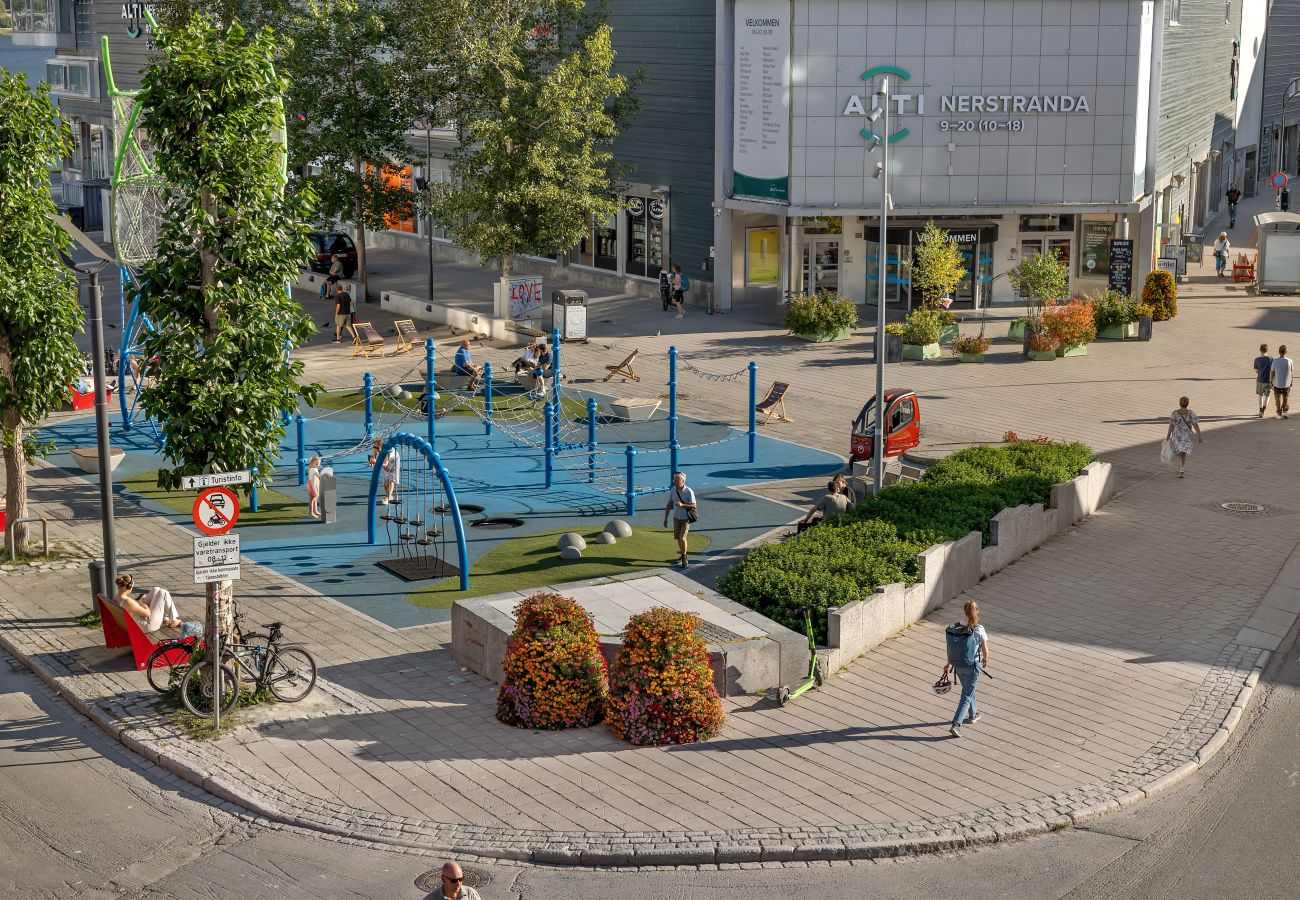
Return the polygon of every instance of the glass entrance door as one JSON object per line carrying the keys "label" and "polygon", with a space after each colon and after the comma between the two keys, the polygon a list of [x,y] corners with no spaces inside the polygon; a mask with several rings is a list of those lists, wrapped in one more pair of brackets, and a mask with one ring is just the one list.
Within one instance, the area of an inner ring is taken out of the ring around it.
{"label": "glass entrance door", "polygon": [[840,238],[822,238],[818,237],[805,240],[803,252],[803,266],[808,293],[823,290],[839,292]]}

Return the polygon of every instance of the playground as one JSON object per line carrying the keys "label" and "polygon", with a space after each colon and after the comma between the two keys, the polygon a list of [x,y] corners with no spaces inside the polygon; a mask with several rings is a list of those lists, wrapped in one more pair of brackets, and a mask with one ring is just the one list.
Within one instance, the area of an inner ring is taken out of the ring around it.
{"label": "playground", "polygon": [[[756,370],[715,376],[672,355],[660,374],[643,365],[649,397],[663,399],[644,421],[629,421],[611,413],[617,398],[599,392],[602,374],[570,370],[539,397],[507,379],[474,393],[439,388],[431,421],[417,399],[443,371],[417,355],[407,376],[383,385],[368,377],[354,390],[323,394],[288,421],[280,464],[258,487],[256,504],[246,497],[238,526],[243,555],[386,625],[399,628],[448,621],[454,600],[669,566],[678,554],[670,530],[663,529],[663,511],[674,460],[700,498],[700,520],[691,537],[691,556],[699,563],[732,550],[795,518],[795,509],[744,491],[747,484],[830,475],[843,466],[836,456],[766,436],[742,409],[736,418],[750,420],[748,429],[687,417],[678,408],[677,369],[697,375],[703,389],[710,378],[748,378],[756,385]],[[188,525],[193,493],[165,493],[156,488],[159,431],[125,399],[112,421],[112,444],[126,453],[114,476],[115,490],[149,511]],[[309,517],[305,468],[314,455],[337,482],[337,521],[326,523]],[[49,461],[77,472],[69,451],[95,445],[93,416],[65,420],[41,433],[58,444]],[[385,504],[381,470],[390,452],[398,456],[400,477],[391,504]],[[555,540],[571,531],[587,539],[580,559],[561,559]],[[605,525],[614,518],[629,522],[634,533],[608,545],[595,542]],[[384,442],[382,454],[370,461],[374,441]],[[450,358],[451,347],[438,347],[437,359]],[[484,355],[513,353],[482,346]],[[466,566],[469,574],[467,590],[459,576]]]}

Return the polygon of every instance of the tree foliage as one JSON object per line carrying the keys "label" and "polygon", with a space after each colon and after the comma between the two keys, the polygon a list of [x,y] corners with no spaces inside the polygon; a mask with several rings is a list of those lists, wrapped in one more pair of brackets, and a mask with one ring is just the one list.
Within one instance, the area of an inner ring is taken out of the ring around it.
{"label": "tree foliage", "polygon": [[1009,271],[1009,279],[1019,294],[1031,303],[1031,316],[1035,308],[1040,314],[1042,305],[1048,301],[1064,299],[1069,293],[1069,269],[1067,264],[1061,260],[1057,251],[1053,250],[1046,254],[1031,253],[1024,256],[1018,264]]}
{"label": "tree foliage", "polygon": [[910,278],[912,287],[925,301],[933,301],[951,295],[966,276],[967,269],[959,247],[950,238],[948,233],[930,220],[926,224],[914,251]]}
{"label": "tree foliage", "polygon": [[141,124],[154,148],[157,169],[172,189],[160,232],[156,260],[143,269],[140,307],[158,326],[143,338],[144,357],[153,360],[154,381],[141,392],[142,407],[162,424],[165,457],[175,467],[159,469],[160,487],[178,488],[181,476],[209,471],[254,469],[267,474],[273,469],[283,432],[281,414],[296,409],[298,394],[314,397],[316,387],[299,388],[302,363],[288,357],[292,349],[309,339],[313,326],[285,289],[312,252],[306,237],[310,190],[289,198],[283,195],[282,80],[273,73],[275,42],[267,30],[250,37],[237,23],[221,28],[198,16],[156,35],[162,56],[144,76]]}
{"label": "tree foliage", "polygon": [[57,256],[70,243],[65,233],[47,217],[56,211],[49,187],[49,174],[70,151],[70,131],[50,102],[48,86],[43,83],[32,93],[24,76],[0,70],[0,435],[6,471],[7,512],[10,520],[26,516],[26,466],[45,449],[27,431],[68,399],[68,386],[81,370],[82,361],[74,338],[84,322],[77,301],[77,284]]}

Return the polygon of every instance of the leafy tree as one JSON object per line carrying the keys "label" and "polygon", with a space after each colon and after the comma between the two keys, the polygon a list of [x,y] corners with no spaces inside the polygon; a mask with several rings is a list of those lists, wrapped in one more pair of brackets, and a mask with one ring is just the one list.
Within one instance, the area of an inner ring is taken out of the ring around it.
{"label": "leafy tree", "polygon": [[[287,355],[311,336],[314,327],[285,289],[312,253],[307,237],[310,190],[285,198],[281,94],[286,85],[272,70],[276,44],[268,30],[251,37],[236,23],[222,29],[200,15],[183,25],[158,31],[161,58],[146,71],[143,83],[141,124],[153,146],[158,173],[171,187],[154,261],[143,268],[141,308],[158,326],[143,338],[144,357],[157,360],[154,381],[140,393],[144,409],[160,422],[165,440],[163,454],[173,467],[159,470],[159,486],[175,490],[185,474],[253,469],[264,475],[273,470],[284,431],[280,415],[296,409],[299,394],[313,400],[317,386],[299,388],[303,364]],[[215,591],[209,591],[209,624],[214,627]]]}
{"label": "leafy tree", "polygon": [[910,277],[912,288],[920,293],[924,301],[933,302],[950,295],[966,276],[967,270],[959,247],[950,239],[949,234],[930,220],[926,224],[914,251]]}
{"label": "leafy tree", "polygon": [[1061,260],[1057,251],[1053,250],[1047,254],[1030,254],[1021,259],[1020,263],[1009,271],[1008,277],[1016,291],[1029,301],[1031,322],[1037,322],[1041,317],[1042,307],[1047,301],[1063,299],[1069,292],[1069,266]]}
{"label": "leafy tree", "polygon": [[429,66],[448,87],[450,113],[463,136],[451,158],[452,182],[436,186],[432,212],[459,244],[500,263],[502,281],[509,279],[514,254],[554,255],[574,247],[588,232],[590,219],[604,220],[619,210],[612,183],[613,157],[608,148],[615,135],[629,81],[615,73],[611,28],[598,16],[589,16],[580,0],[446,0],[430,32],[439,36],[428,43],[440,56]]}
{"label": "leafy tree", "polygon": [[[42,83],[35,93],[29,90],[24,76],[0,70],[0,222],[0,437],[6,474],[7,514],[10,521],[27,516],[27,466],[49,447],[37,443],[28,431],[68,398],[68,386],[81,370],[82,359],[74,339],[82,324],[75,280],[60,262],[58,254],[69,242],[66,234],[47,217],[56,211],[49,187],[49,173],[71,149],[70,132],[50,102],[48,86]],[[25,552],[26,527],[15,527],[17,548]]]}

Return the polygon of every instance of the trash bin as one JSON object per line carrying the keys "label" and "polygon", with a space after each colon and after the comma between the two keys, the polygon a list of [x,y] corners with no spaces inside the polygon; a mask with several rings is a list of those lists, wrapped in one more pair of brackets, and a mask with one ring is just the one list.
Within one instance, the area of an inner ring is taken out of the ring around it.
{"label": "trash bin", "polygon": [[90,603],[91,609],[97,609],[95,599],[98,594],[107,597],[113,596],[105,582],[106,574],[106,566],[104,560],[92,560],[88,565],[91,590]]}
{"label": "trash bin", "polygon": [[552,295],[552,328],[558,330],[562,341],[587,340],[587,311],[586,307],[588,296],[585,292],[576,290],[553,290]]}
{"label": "trash bin", "polygon": [[332,468],[326,468],[321,470],[320,481],[320,503],[321,517],[319,521],[326,524],[337,522],[337,480]]}

